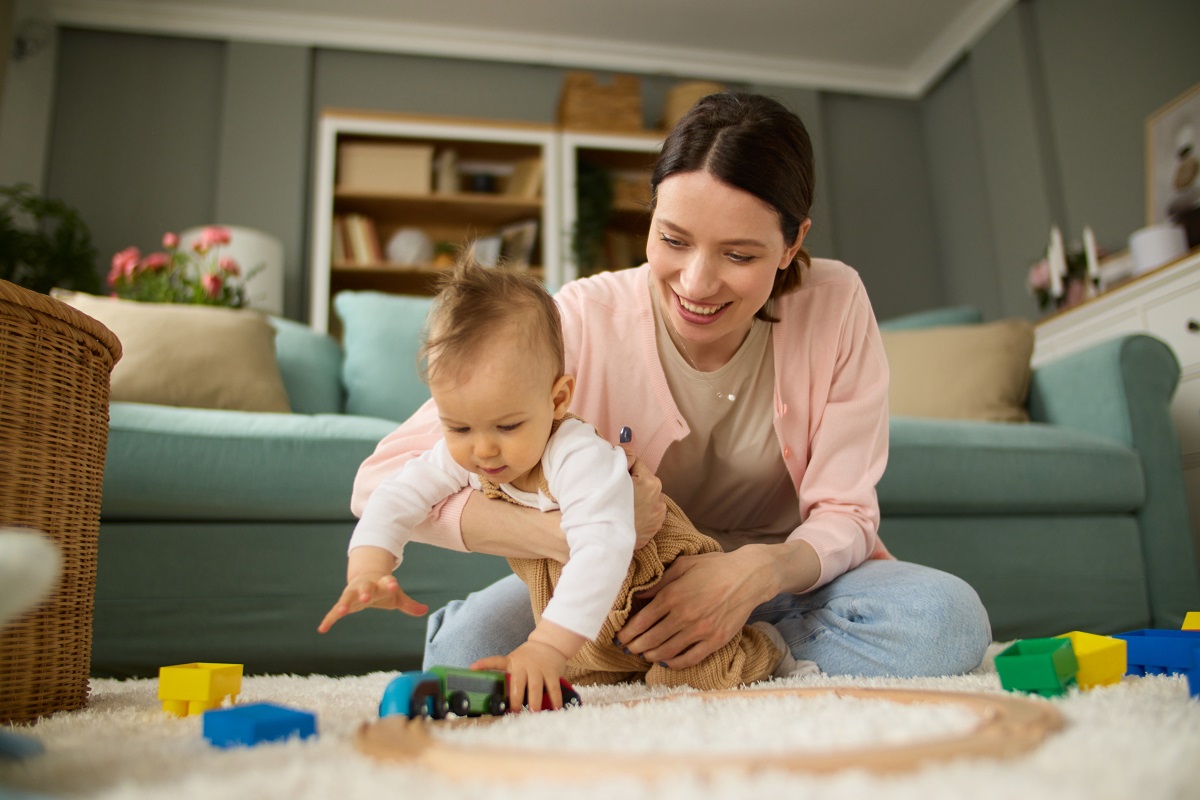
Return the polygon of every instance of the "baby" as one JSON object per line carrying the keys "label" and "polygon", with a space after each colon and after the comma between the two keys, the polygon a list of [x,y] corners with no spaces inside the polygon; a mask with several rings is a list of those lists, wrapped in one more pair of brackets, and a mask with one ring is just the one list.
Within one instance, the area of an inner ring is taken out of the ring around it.
{"label": "baby", "polygon": [[[556,304],[537,280],[521,272],[483,268],[468,258],[443,280],[429,318],[421,355],[423,372],[442,424],[443,437],[433,449],[410,461],[373,491],[350,540],[346,589],[318,627],[323,634],[341,617],[367,607],[395,608],[418,616],[428,609],[404,594],[393,575],[411,531],[442,500],[468,486],[505,500],[545,511],[560,510],[570,556],[566,563],[512,559],[510,563],[531,588],[536,625],[526,642],[506,656],[485,659],[471,666],[506,670],[510,676],[510,707],[519,709],[528,695],[530,708],[538,711],[543,688],[556,708],[561,706],[560,676],[582,683],[623,681],[653,671],[674,672],[620,652],[612,637],[630,613],[632,593],[655,584],[672,557],[716,547],[714,542],[695,531],[670,502],[668,519],[677,535],[656,534],[671,552],[666,560],[653,543],[634,554],[633,490],[625,452],[601,438],[591,426],[567,414],[576,382],[566,371],[561,326]],[[782,638],[771,626],[756,623],[692,671],[715,659],[725,659],[716,686],[707,678],[696,688],[722,688],[798,671]],[[661,682],[698,684],[686,669]]]}

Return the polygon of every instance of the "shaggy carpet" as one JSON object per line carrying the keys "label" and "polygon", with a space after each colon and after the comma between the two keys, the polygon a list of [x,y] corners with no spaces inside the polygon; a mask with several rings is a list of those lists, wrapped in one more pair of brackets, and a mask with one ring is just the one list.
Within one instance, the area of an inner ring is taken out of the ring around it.
{"label": "shaggy carpet", "polygon": [[[768,768],[701,775],[677,770],[647,779],[616,772],[598,779],[552,779],[533,771],[517,779],[484,774],[467,757],[453,776],[423,765],[389,763],[365,756],[354,747],[356,730],[374,717],[381,694],[394,672],[347,678],[267,676],[245,678],[239,703],[270,702],[317,713],[317,737],[227,750],[211,747],[202,736],[201,718],[170,718],[159,710],[155,680],[93,680],[90,707],[45,718],[35,725],[8,729],[43,745],[44,753],[21,760],[0,760],[0,798],[83,797],[107,800],[245,798],[377,800],[383,797],[547,800],[652,796],[659,800],[758,797],[930,800],[934,798],[1094,800],[1200,798],[1200,705],[1182,677],[1126,677],[1120,684],[1047,700],[1066,717],[1066,727],[1029,752],[1009,759],[960,758],[883,776],[856,767],[822,775]],[[488,726],[468,726],[437,734],[461,747],[502,745],[581,760],[612,753],[723,754],[742,752],[859,752],[877,746],[966,735],[979,720],[958,707],[805,695],[774,701],[728,699],[700,702],[685,698],[625,705],[629,701],[674,694],[635,685],[581,689],[585,706],[563,712],[513,716]],[[985,664],[971,674],[941,679],[875,680],[817,676],[770,682],[769,688],[870,687],[1002,693],[990,658],[999,648],[994,645]]]}

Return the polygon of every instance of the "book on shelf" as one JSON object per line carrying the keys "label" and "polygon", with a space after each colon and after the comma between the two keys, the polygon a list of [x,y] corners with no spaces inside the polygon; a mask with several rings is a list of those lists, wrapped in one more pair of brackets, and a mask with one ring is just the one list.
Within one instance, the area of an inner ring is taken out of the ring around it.
{"label": "book on shelf", "polygon": [[518,160],[515,164],[513,171],[506,183],[504,194],[509,197],[526,198],[536,198],[540,196],[543,173],[543,163],[541,158],[536,157]]}
{"label": "book on shelf", "polygon": [[330,257],[333,264],[343,264],[350,260],[350,254],[347,247],[345,227],[345,220],[340,214],[333,217],[331,228],[331,250]]}
{"label": "book on shelf", "polygon": [[345,239],[348,244],[348,254],[352,263],[362,266],[377,264],[383,260],[382,253],[375,224],[371,218],[360,214],[348,214],[344,217],[345,233]]}

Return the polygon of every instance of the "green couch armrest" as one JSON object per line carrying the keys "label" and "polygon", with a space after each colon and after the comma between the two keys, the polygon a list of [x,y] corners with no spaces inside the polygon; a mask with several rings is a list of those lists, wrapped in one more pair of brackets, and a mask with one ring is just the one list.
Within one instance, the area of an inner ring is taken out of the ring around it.
{"label": "green couch armrest", "polygon": [[1170,413],[1170,404],[1179,380],[1180,366],[1172,350],[1159,339],[1138,333],[1111,340],[1045,364],[1033,371],[1028,407],[1032,420],[1111,437],[1135,449],[1142,459],[1147,500],[1137,514],[1154,626],[1178,628],[1186,611],[1200,609],[1200,574],[1197,570],[1179,442]]}

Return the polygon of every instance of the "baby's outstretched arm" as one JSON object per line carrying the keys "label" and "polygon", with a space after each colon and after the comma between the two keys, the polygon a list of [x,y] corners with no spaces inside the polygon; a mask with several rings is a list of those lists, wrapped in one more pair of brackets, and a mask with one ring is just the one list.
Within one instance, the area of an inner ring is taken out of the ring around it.
{"label": "baby's outstretched arm", "polygon": [[338,600],[326,615],[318,627],[318,633],[325,633],[341,618],[368,607],[399,610],[413,616],[425,615],[429,607],[412,599],[403,592],[392,572],[398,562],[392,553],[383,548],[368,545],[353,548],[349,553],[347,573],[347,585]]}
{"label": "baby's outstretched arm", "polygon": [[543,691],[547,694],[552,708],[562,708],[561,678],[566,664],[586,643],[586,638],[548,620],[543,618],[525,643],[507,656],[495,656],[482,659],[471,665],[472,669],[502,670],[509,674],[509,707],[517,710],[525,701],[531,711],[541,711]]}

